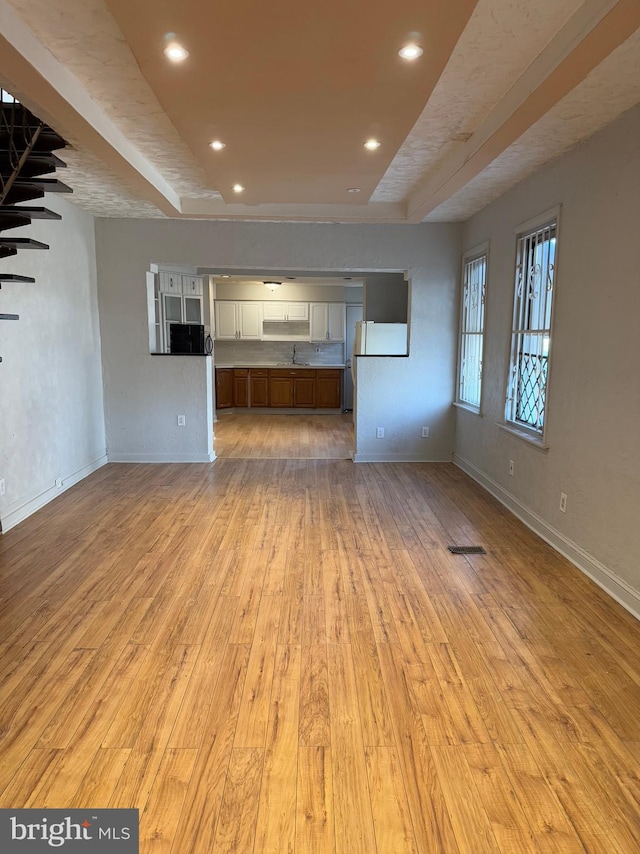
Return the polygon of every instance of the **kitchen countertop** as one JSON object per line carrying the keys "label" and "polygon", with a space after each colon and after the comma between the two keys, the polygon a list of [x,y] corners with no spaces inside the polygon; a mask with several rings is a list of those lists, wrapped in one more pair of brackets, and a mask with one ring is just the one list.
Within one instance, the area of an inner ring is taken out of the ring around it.
{"label": "kitchen countertop", "polygon": [[215,364],[215,368],[260,368],[265,369],[275,368],[326,369],[345,369],[344,363],[338,364],[321,364],[317,363],[309,364],[278,363],[274,362],[266,362],[262,361],[257,363],[242,362],[234,363],[227,363]]}

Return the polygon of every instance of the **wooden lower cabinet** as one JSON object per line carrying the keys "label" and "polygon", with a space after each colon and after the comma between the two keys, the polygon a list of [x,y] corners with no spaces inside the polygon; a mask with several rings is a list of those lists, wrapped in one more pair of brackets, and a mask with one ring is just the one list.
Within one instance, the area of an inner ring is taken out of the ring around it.
{"label": "wooden lower cabinet", "polygon": [[252,369],[250,372],[250,405],[252,408],[257,407],[265,407],[269,406],[269,373],[267,369]]}
{"label": "wooden lower cabinet", "polygon": [[341,408],[342,400],[342,381],[343,371],[336,369],[319,369],[316,373],[316,398],[315,407],[324,409]]}
{"label": "wooden lower cabinet", "polygon": [[290,377],[274,375],[270,375],[269,380],[269,405],[272,407],[278,407],[289,408],[293,406],[293,382]]}
{"label": "wooden lower cabinet", "polygon": [[[293,406],[301,408],[314,408],[316,404],[316,381],[315,376],[310,376],[306,376],[293,379]],[[312,373],[316,372],[307,372],[307,374]]]}
{"label": "wooden lower cabinet", "polygon": [[221,409],[233,407],[233,394],[234,388],[233,373],[233,369],[222,369],[216,369],[216,408]]}
{"label": "wooden lower cabinet", "polygon": [[234,391],[234,406],[240,408],[244,408],[249,406],[249,369],[233,369]]}
{"label": "wooden lower cabinet", "polygon": [[299,368],[265,369],[238,369],[218,368],[216,372],[216,400],[218,409],[234,407],[242,408],[251,407],[340,409],[342,394],[342,369],[305,369]]}

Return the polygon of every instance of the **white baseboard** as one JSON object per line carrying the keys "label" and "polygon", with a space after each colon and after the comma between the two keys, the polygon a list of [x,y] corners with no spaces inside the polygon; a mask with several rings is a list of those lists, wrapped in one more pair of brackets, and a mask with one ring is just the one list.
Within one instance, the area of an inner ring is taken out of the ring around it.
{"label": "white baseboard", "polygon": [[526,525],[592,580],[640,621],[640,592],[632,587],[579,545],[569,539],[522,503],[499,484],[469,461],[461,456],[455,454],[452,462],[482,486]]}
{"label": "white baseboard", "polygon": [[50,487],[36,496],[26,500],[21,500],[9,505],[3,510],[1,520],[2,532],[5,533],[26,519],[72,486],[103,466],[108,462],[107,456],[105,454],[74,472],[61,476],[62,485]]}
{"label": "white baseboard", "polygon": [[208,454],[188,454],[182,455],[160,454],[128,453],[108,452],[108,461],[111,463],[158,463],[162,464],[185,463],[209,463],[215,461],[216,457],[215,452]]}
{"label": "white baseboard", "polygon": [[400,454],[386,453],[376,454],[358,453],[356,452],[353,456],[354,463],[400,462],[423,463],[434,463],[451,462],[450,458],[442,459],[432,459],[421,457],[416,454]]}

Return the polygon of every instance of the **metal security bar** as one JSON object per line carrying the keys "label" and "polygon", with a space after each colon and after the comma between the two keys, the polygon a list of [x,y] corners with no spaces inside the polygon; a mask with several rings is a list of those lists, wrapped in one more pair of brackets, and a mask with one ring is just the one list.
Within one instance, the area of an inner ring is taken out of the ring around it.
{"label": "metal security bar", "polygon": [[510,373],[507,396],[506,419],[541,435],[544,429],[548,378],[548,366],[551,338],[551,325],[555,270],[557,222],[554,220],[537,229],[518,236]]}
{"label": "metal security bar", "polygon": [[481,397],[482,369],[487,263],[487,253],[468,259],[464,262],[460,336],[458,400],[479,409]]}

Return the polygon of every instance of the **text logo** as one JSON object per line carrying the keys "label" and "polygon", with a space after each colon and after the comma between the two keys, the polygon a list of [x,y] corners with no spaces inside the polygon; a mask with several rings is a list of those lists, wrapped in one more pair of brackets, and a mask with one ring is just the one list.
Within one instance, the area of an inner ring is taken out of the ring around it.
{"label": "text logo", "polygon": [[91,854],[139,854],[139,820],[138,809],[124,809],[63,810],[57,809],[0,809],[0,851],[4,854],[40,854],[57,850],[65,852]]}

